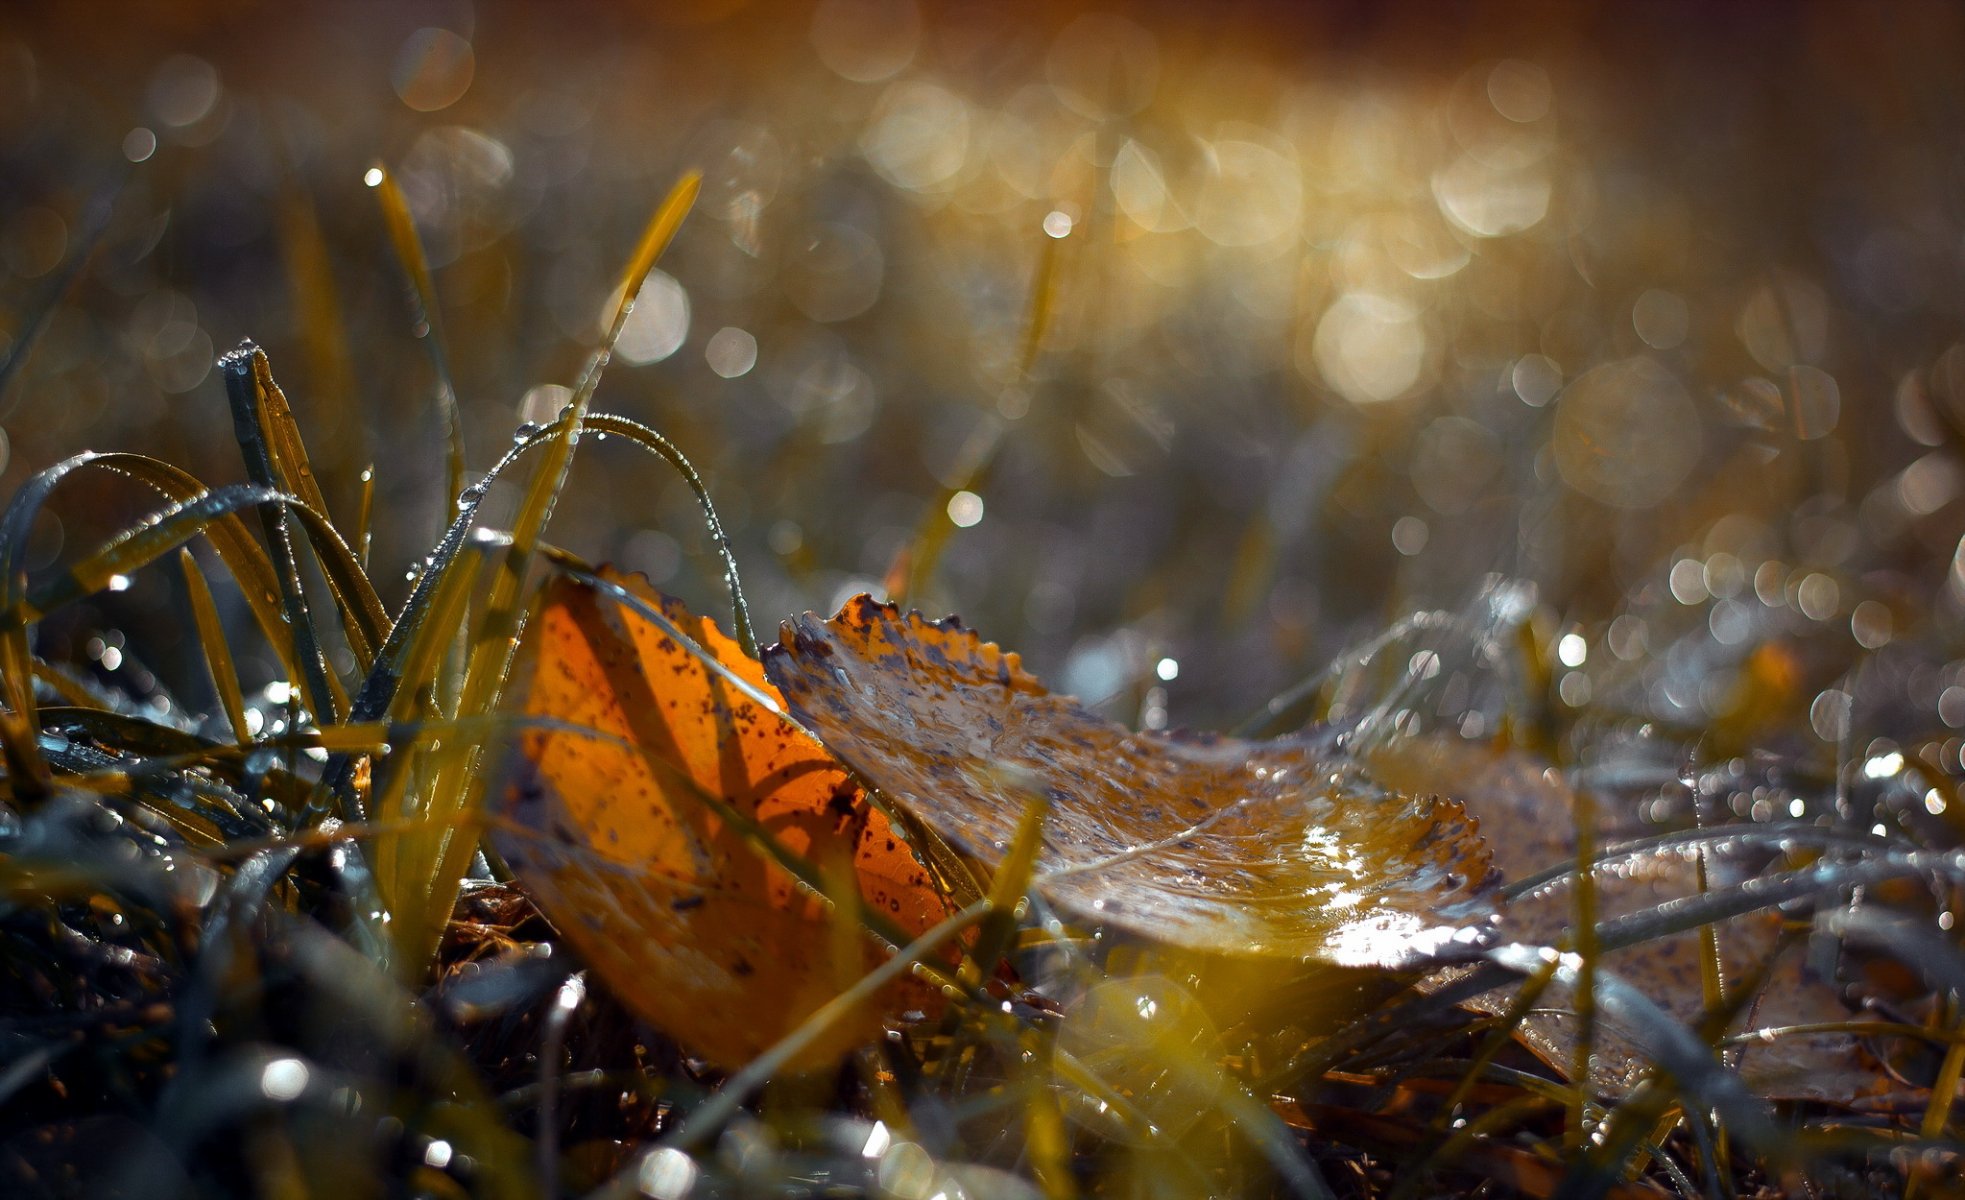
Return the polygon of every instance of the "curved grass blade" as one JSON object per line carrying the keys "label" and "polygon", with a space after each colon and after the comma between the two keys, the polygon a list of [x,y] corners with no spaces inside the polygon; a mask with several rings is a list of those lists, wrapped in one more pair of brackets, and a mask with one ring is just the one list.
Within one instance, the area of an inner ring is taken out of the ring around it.
{"label": "curved grass blade", "polygon": [[[27,626],[49,613],[114,584],[118,578],[128,576],[201,533],[211,534],[244,508],[275,506],[294,511],[305,528],[322,530],[332,538],[332,530],[319,515],[300,507],[293,496],[248,484],[234,484],[212,491],[203,491],[150,515],[71,567],[64,574],[39,589],[0,620]],[[283,625],[274,609],[270,618],[276,631]],[[345,547],[336,540],[328,543],[345,552]],[[276,647],[282,644],[275,635],[272,639]],[[323,562],[334,561],[324,554]],[[270,593],[261,593],[262,602]]]}
{"label": "curved grass blade", "polygon": [[[378,720],[388,713],[404,679],[421,677],[407,666],[431,628],[446,632],[457,624],[430,621],[431,608],[472,532],[484,492],[466,492],[460,510],[419,575],[408,600],[388,632],[351,706],[350,721]],[[584,428],[620,438],[662,458],[681,474],[697,499],[710,534],[722,558],[740,640],[756,650],[733,549],[702,478],[679,449],[659,432],[628,418],[608,413],[591,413],[583,419]],[[570,415],[522,434],[485,476],[484,484],[493,482],[523,456],[560,436]],[[323,773],[322,788],[338,796],[344,808],[356,800],[347,791],[353,760],[338,756]],[[589,578],[589,582],[605,590],[613,587],[604,580]]]}
{"label": "curved grass blade", "polygon": [[[400,614],[394,621],[354,701],[350,719],[373,720],[385,715],[403,678],[404,665],[445,576],[472,533],[483,494],[468,494],[449,528],[429,558]],[[726,580],[730,581],[739,629],[750,627],[738,580],[734,554],[704,483],[682,452],[660,433],[629,418],[609,413],[589,413],[582,422],[585,429],[625,440],[666,460],[682,474],[703,509],[706,523],[724,561]],[[568,416],[525,433],[485,475],[486,484],[496,480],[527,453],[545,445],[563,432]]]}
{"label": "curved grass blade", "polygon": [[[210,510],[198,509],[210,497],[253,485],[229,485],[216,491],[209,490],[179,471],[173,486],[157,488],[176,502],[171,508],[150,514],[31,595],[19,615],[27,623],[109,585],[116,576],[134,572],[178,544],[156,532],[162,523],[188,511],[210,511],[215,519],[192,533],[205,532],[241,587],[266,637],[278,647],[286,643],[278,631],[285,627],[268,559],[245,531],[229,503]],[[331,523],[321,514],[286,493],[261,489],[260,505],[277,504],[289,511],[298,521],[333,593],[352,596],[358,603],[343,609],[350,646],[360,662],[372,659],[372,646],[381,640],[388,619],[354,557]],[[164,465],[135,455],[94,455],[91,462],[128,475],[132,461],[156,468]],[[143,481],[154,484],[161,475],[154,473]],[[291,654],[282,656],[283,663],[293,665]]]}
{"label": "curved grass blade", "polygon": [[[163,461],[137,454],[85,452],[41,471],[17,494],[5,517],[0,519],[0,561],[11,561],[19,544],[13,539],[25,536],[27,528],[55,485],[80,467],[95,466],[140,482],[179,505],[209,492],[204,484],[189,474]],[[292,661],[286,639],[279,634],[281,626],[272,564],[236,515],[228,514],[203,531],[240,589],[263,635],[279,657],[288,678],[298,678],[297,664]],[[46,612],[61,601],[45,589],[37,611]],[[9,623],[16,603],[9,599],[0,614],[0,624]],[[76,585],[68,590],[71,596],[86,595],[88,590]]]}
{"label": "curved grass blade", "polygon": [[438,384],[437,402],[446,429],[446,497],[456,498],[464,487],[465,457],[462,421],[439,309],[427,260],[404,194],[390,173],[378,162],[369,170],[367,178],[376,190],[394,252],[409,281],[414,327],[428,349]]}
{"label": "curved grass blade", "polygon": [[[341,573],[346,579],[354,561],[327,520],[288,496],[237,484],[216,492],[190,490],[197,482],[178,472],[183,486],[159,490],[190,493],[184,501],[147,517],[7,613],[0,614],[0,632],[21,631],[40,616],[110,585],[202,532],[208,535],[229,566],[238,562],[247,581],[260,574],[265,561],[237,521],[236,511],[247,506],[276,503],[295,511],[316,549],[325,574]],[[291,667],[291,646],[272,631],[281,628],[272,590],[252,591],[252,583],[242,581],[246,596],[276,652]],[[136,456],[96,455],[69,460],[71,465],[101,464],[113,458],[163,466]],[[347,702],[338,680],[329,676],[329,685],[337,707],[345,710]]]}

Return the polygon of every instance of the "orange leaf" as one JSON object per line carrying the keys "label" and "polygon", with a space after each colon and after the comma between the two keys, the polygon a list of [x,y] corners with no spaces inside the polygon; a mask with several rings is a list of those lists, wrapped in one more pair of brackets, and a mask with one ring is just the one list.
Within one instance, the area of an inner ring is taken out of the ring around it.
{"label": "orange leaf", "polygon": [[1256,743],[1211,735],[1135,733],[1048,689],[1021,668],[1019,660],[950,619],[934,623],[861,595],[828,622],[809,614],[782,629],[782,643],[765,652],[766,667],[802,721],[872,786],[931,826],[960,851],[993,870],[1001,861],[1033,794],[1050,801],[1035,883],[1041,894],[1080,921],[1127,930],[1174,949],[1362,967],[1402,964],[1478,922],[1489,874],[1487,855],[1457,805],[1391,794],[1328,755],[1328,742],[1305,738]]}
{"label": "orange leaf", "polygon": [[[751,686],[748,694],[654,622],[590,585],[564,578],[549,584],[510,687],[511,704],[526,716],[548,720],[523,730],[506,789],[505,825],[494,843],[556,927],[620,1000],[698,1053],[726,1067],[749,1061],[878,963],[884,952],[862,935],[841,942],[825,904],[751,836],[716,813],[712,797],[821,873],[857,878],[862,902],[911,936],[947,914],[940,894],[888,823],[822,747],[759,697],[783,706],[758,665],[711,623],[635,580],[603,573],[657,610],[728,672]],[[821,1040],[800,1065],[820,1065],[872,1034],[882,1013],[870,1011]],[[887,1010],[930,1002],[924,986],[889,992]]]}

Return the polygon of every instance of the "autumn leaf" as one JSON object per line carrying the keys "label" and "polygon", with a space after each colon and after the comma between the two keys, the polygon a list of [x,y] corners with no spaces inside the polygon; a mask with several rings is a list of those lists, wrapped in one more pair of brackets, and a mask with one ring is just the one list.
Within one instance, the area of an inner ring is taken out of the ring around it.
{"label": "autumn leaf", "polygon": [[[1371,757],[1373,773],[1397,786],[1452,795],[1473,815],[1503,877],[1516,881],[1575,860],[1574,797],[1557,773],[1525,754],[1445,741],[1403,741]],[[1736,987],[1766,968],[1766,979],[1734,1027],[1764,1029],[1853,1019],[1837,988],[1808,970],[1803,944],[1787,945],[1770,965],[1779,940],[1780,914],[1759,910],[1715,925],[1721,979]],[[1749,1041],[1727,1059],[1755,1091],[1771,1098],[1846,1102],[1877,1092],[1887,1081],[1852,1034],[1818,1033]],[[1643,992],[1679,1022],[1695,1027],[1705,1009],[1704,946],[1696,928],[1601,954],[1600,965]],[[1600,921],[1610,921],[1694,895],[1699,891],[1696,850],[1664,849],[1605,863],[1593,871]],[[1573,928],[1577,899],[1568,881],[1557,881],[1509,904],[1500,923],[1503,939],[1531,945],[1560,946]],[[1641,1035],[1602,1013],[1593,1043],[1593,1085],[1609,1094],[1628,1094],[1650,1066]],[[1544,994],[1517,1034],[1540,1057],[1559,1070],[1570,1070],[1578,1037],[1571,997],[1557,987]],[[1715,889],[1744,881],[1752,866],[1738,852],[1707,849],[1708,886]],[[1471,1006],[1496,1015],[1508,1009],[1513,995],[1503,992],[1477,998]]]}
{"label": "autumn leaf", "polygon": [[1314,737],[1255,742],[1202,734],[1133,732],[1044,687],[1017,660],[951,618],[935,623],[861,595],[828,621],[809,614],[786,626],[764,662],[799,718],[866,782],[934,829],[957,850],[991,871],[1001,862],[1033,797],[1049,801],[1035,886],[1049,901],[1079,922],[1136,933],[1161,945],[1211,954],[1363,967],[1400,966],[1478,926],[1490,877],[1487,856],[1457,804],[1388,793]]}
{"label": "autumn leaf", "polygon": [[[549,584],[525,637],[508,704],[528,719],[506,778],[504,816],[493,843],[554,925],[620,1001],[694,1051],[723,1066],[740,1065],[764,1051],[882,959],[885,952],[865,935],[838,936],[842,920],[768,848],[765,840],[828,878],[853,879],[865,908],[910,937],[946,915],[941,894],[882,815],[826,751],[782,714],[783,704],[757,664],[711,622],[634,580],[603,571],[602,579],[662,615],[669,628],[592,584],[562,577]],[[868,1011],[816,1043],[800,1065],[820,1065],[873,1034],[884,1011]],[[923,1003],[925,987],[889,990],[885,1012]]]}

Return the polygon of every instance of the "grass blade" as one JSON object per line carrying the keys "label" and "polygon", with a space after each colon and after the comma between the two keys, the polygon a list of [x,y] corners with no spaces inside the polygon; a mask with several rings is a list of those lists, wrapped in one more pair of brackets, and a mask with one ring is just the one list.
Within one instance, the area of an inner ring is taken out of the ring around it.
{"label": "grass blade", "polygon": [[354,530],[357,561],[366,572],[368,568],[371,542],[373,505],[375,490],[375,472],[373,462],[362,469],[359,475],[360,488]]}
{"label": "grass blade", "polygon": [[[298,682],[316,719],[326,724],[345,714],[335,706],[321,649],[312,623],[294,555],[290,529],[285,507],[271,502],[258,508],[280,590],[283,616],[301,672]],[[256,345],[246,340],[219,360],[233,417],[234,431],[245,461],[248,478],[259,487],[275,494],[281,490],[264,424],[264,405],[254,360],[264,358]]]}
{"label": "grass blade", "polygon": [[[913,537],[898,554],[887,575],[886,584],[890,599],[899,604],[926,586],[956,526],[947,509],[959,492],[979,492],[993,469],[1008,426],[993,417],[986,420],[963,449],[954,474],[957,484],[942,488],[926,507]],[[1018,359],[1017,386],[1032,388],[1034,370],[1055,310],[1059,286],[1060,240],[1046,236],[1041,239],[1039,263],[1035,275]]]}
{"label": "grass blade", "polygon": [[[543,446],[544,455],[521,502],[509,545],[494,579],[486,613],[473,637],[456,716],[468,718],[490,713],[510,669],[522,623],[522,592],[542,534],[563,487],[592,397],[643,281],[693,205],[701,184],[700,174],[691,171],[678,182],[650,220],[622,278],[620,301],[603,345],[595,352],[558,433]],[[463,826],[462,815],[482,802],[481,747],[450,742],[442,750],[423,815],[434,822],[429,861],[412,860],[405,867],[426,882],[431,896],[423,911],[447,916],[476,843],[453,832]],[[406,927],[397,922],[398,936],[414,939],[412,955],[420,964],[435,950],[440,927]]]}
{"label": "grass blade", "polygon": [[301,508],[319,517],[308,522],[308,531],[323,569],[323,577],[343,619],[343,629],[358,663],[365,666],[372,657],[387,619],[359,558],[346,550],[345,543],[333,525],[289,403],[272,375],[264,352],[253,353],[250,363],[258,411],[277,487],[301,500]]}
{"label": "grass blade", "polygon": [[358,391],[342,301],[334,280],[333,251],[324,235],[316,206],[310,193],[294,179],[279,205],[280,245],[302,353],[316,401],[315,410],[326,417],[315,432],[329,470],[343,472],[370,457],[366,425],[355,403]]}
{"label": "grass blade", "polygon": [[465,466],[463,427],[448,352],[427,259],[404,195],[393,177],[378,163],[369,170],[367,180],[375,188],[395,254],[409,281],[414,325],[428,349],[438,384],[437,401],[446,432],[446,497],[454,499],[463,491]]}
{"label": "grass blade", "polygon": [[[837,1021],[844,1019],[917,964],[928,962],[945,945],[987,916],[992,907],[987,900],[974,903],[944,919],[826,1004],[771,1049],[729,1079],[710,1100],[690,1114],[676,1131],[664,1137],[649,1153],[672,1148],[686,1150],[713,1134],[736,1112],[746,1098],[774,1077]],[[595,1195],[599,1197],[623,1197],[635,1195],[632,1172],[622,1172]]]}
{"label": "grass blade", "polygon": [[227,640],[208,585],[191,552],[185,549],[180,551],[179,560],[198,636],[216,694],[237,742],[243,745],[251,741],[251,733],[247,724],[243,696]]}

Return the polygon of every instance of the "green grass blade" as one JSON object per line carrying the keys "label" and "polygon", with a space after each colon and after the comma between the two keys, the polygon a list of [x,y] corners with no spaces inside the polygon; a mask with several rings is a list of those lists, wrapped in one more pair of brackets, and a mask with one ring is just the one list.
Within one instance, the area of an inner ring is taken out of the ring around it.
{"label": "green grass blade", "polygon": [[[374,776],[375,798],[368,810],[389,829],[374,840],[373,872],[396,926],[419,930],[436,918],[421,908],[431,888],[424,872],[440,851],[431,843],[440,841],[444,833],[418,817],[411,788],[428,738],[416,724],[422,715],[442,716],[435,695],[436,680],[453,630],[462,622],[484,558],[484,548],[471,545],[441,578],[441,583],[402,664],[402,678],[388,711],[388,726],[392,733],[392,754],[377,761]],[[429,727],[432,733],[441,728],[440,720]]]}
{"label": "green grass blade", "polygon": [[991,882],[987,898],[991,910],[980,926],[974,948],[962,970],[961,979],[968,987],[977,987],[993,975],[997,964],[1012,943],[1025,896],[1029,892],[1043,844],[1044,823],[1050,802],[1041,788],[1033,786],[1008,852]]}

